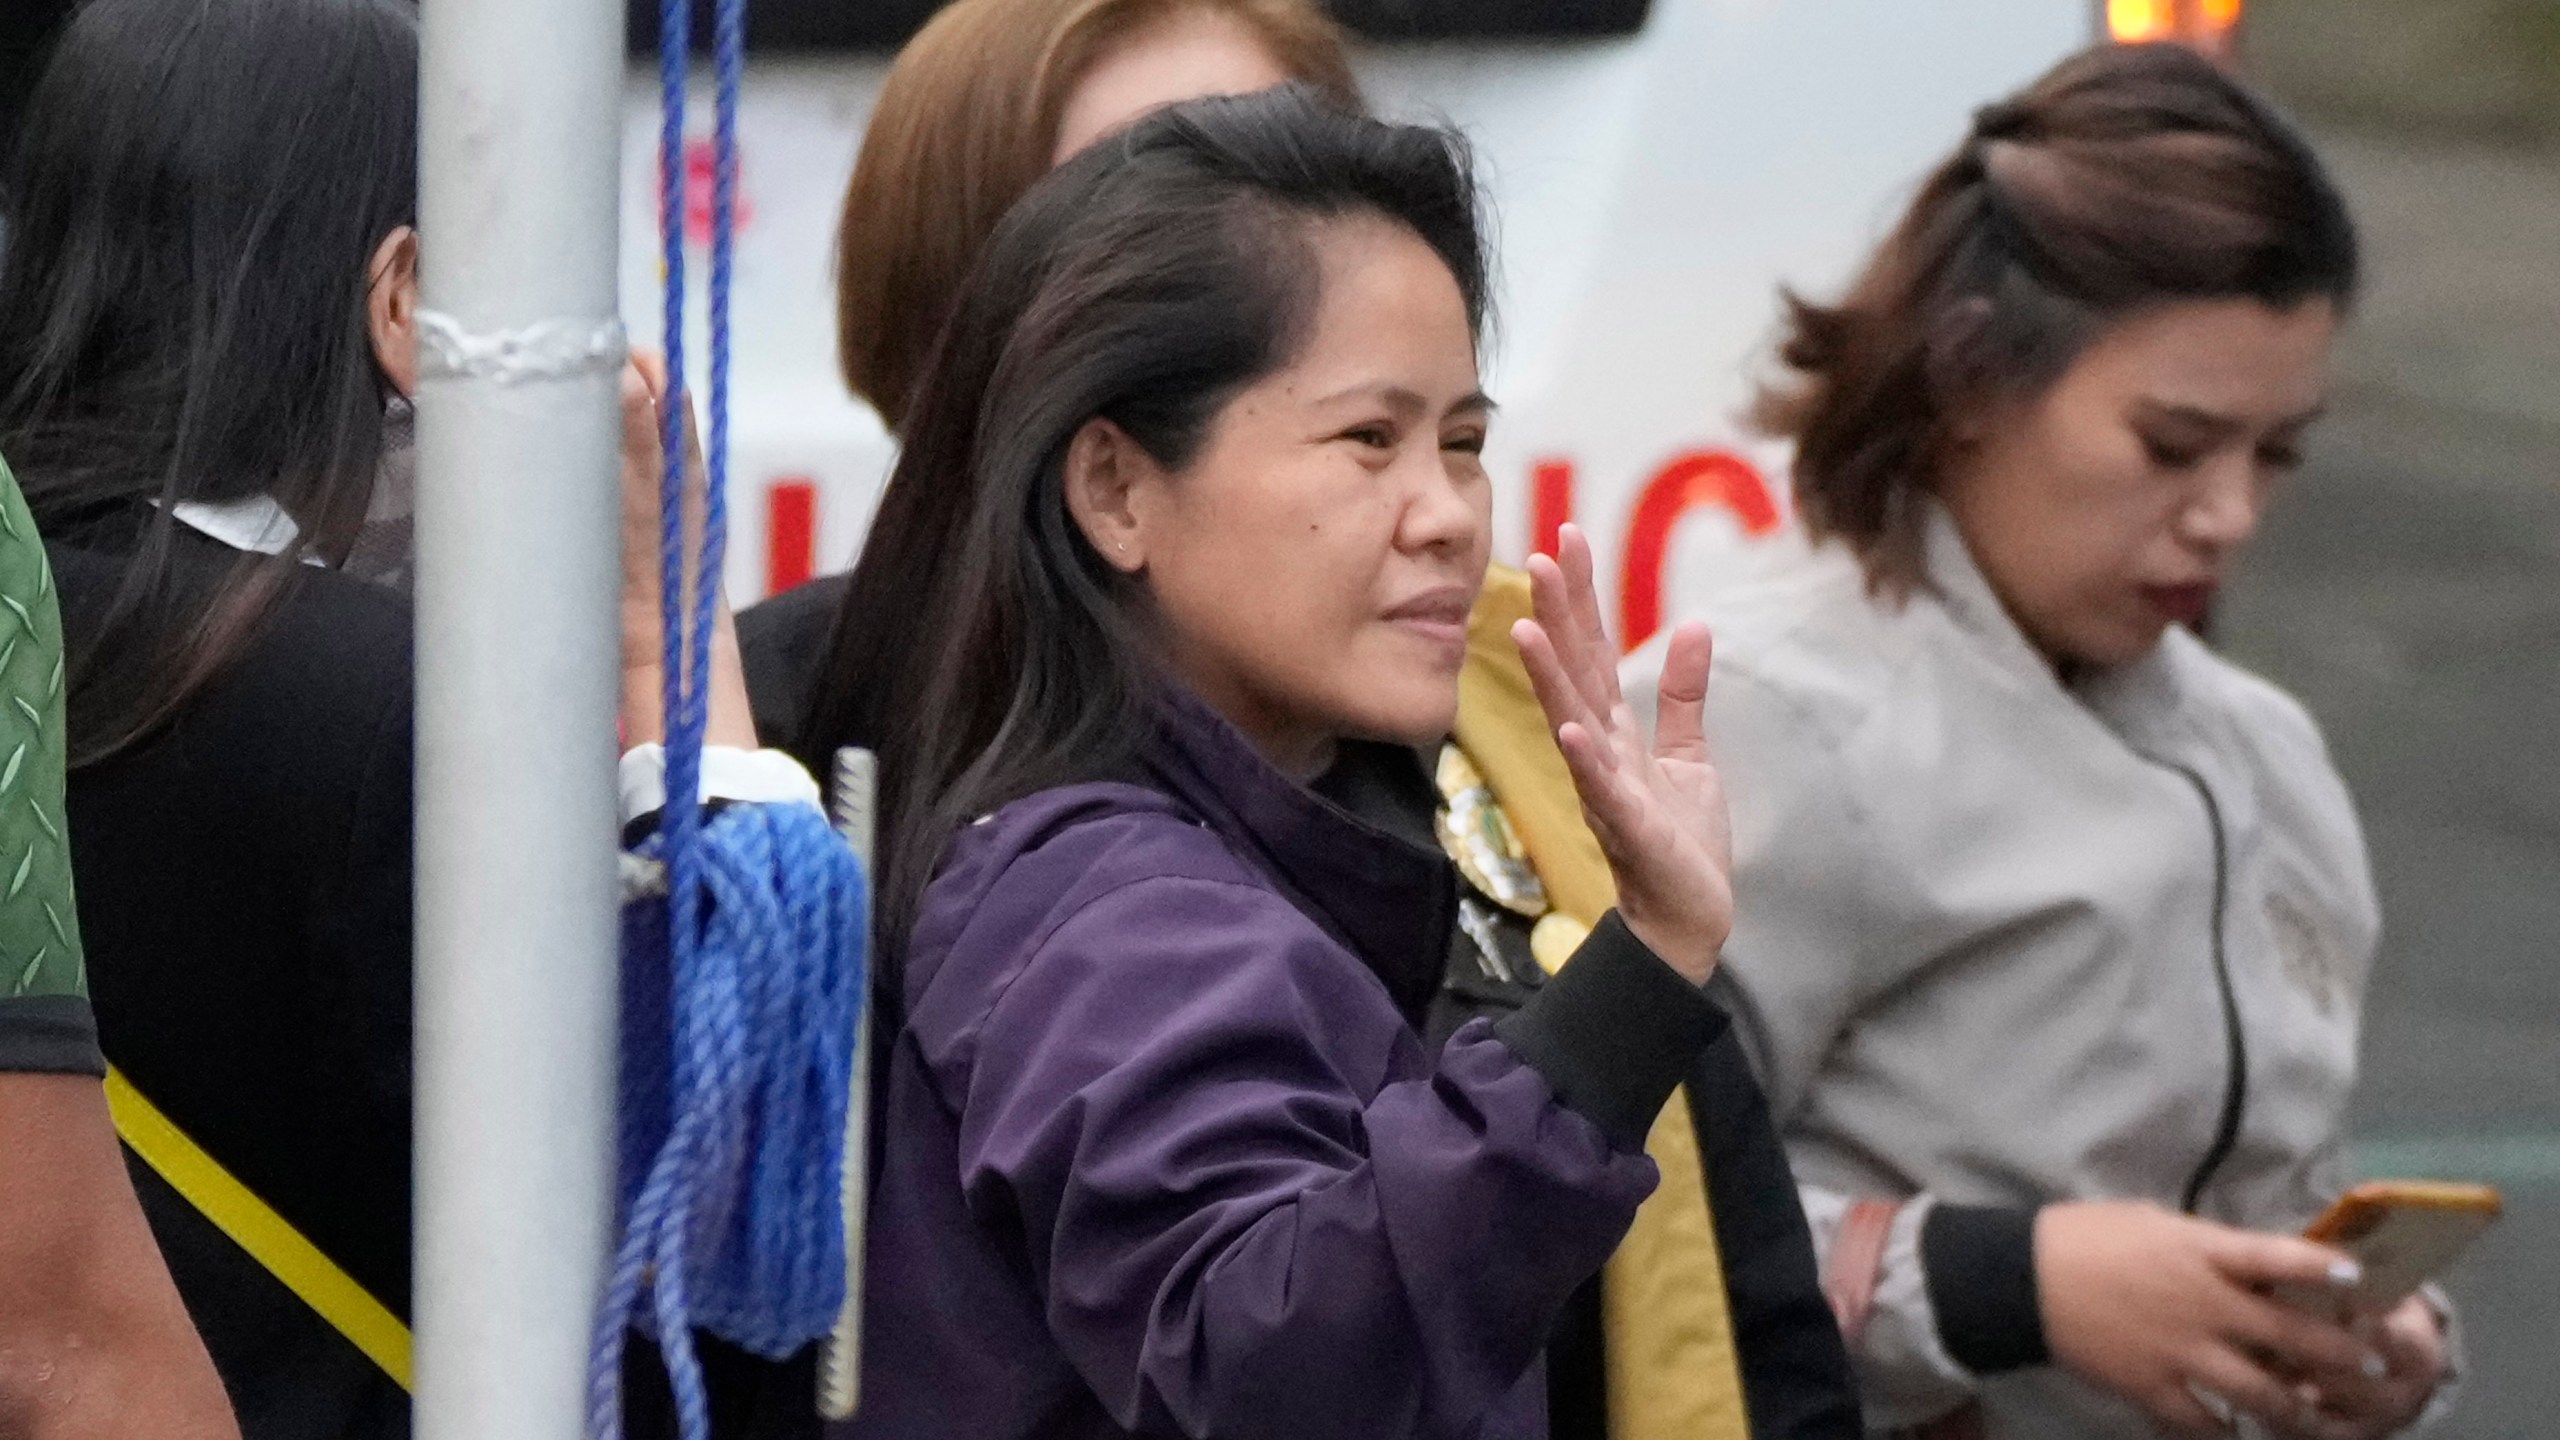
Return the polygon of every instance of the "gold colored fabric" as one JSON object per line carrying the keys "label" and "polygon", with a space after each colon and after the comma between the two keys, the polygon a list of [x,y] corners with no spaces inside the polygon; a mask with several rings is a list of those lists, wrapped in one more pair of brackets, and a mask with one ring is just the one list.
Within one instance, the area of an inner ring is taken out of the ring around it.
{"label": "gold colored fabric", "polygon": [[1593,928],[1590,924],[1560,912],[1551,912],[1539,920],[1532,929],[1530,943],[1533,957],[1548,976],[1558,975],[1591,933]]}
{"label": "gold colored fabric", "polygon": [[1555,909],[1592,924],[1614,904],[1614,888],[1603,853],[1582,819],[1580,804],[1509,631],[1513,623],[1532,614],[1526,574],[1495,565],[1471,617],[1467,660],[1461,674],[1455,737],[1484,775],[1531,857]]}
{"label": "gold colored fabric", "polygon": [[[1748,1440],[1749,1432],[1721,1261],[1713,1230],[1707,1184],[1685,1091],[1676,1091],[1648,1134],[1648,1148],[1661,1172],[1661,1187],[1645,1203],[1602,1277],[1611,1440]],[[1496,565],[1473,614],[1455,735],[1506,812],[1558,913],[1590,926],[1614,904],[1614,884],[1599,846],[1582,820],[1580,804],[1509,632],[1513,623],[1532,614],[1527,575]]]}

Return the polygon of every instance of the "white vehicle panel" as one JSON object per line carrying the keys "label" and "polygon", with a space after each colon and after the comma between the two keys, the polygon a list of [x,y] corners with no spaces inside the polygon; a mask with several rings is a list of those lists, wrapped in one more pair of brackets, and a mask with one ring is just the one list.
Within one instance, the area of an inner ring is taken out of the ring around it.
{"label": "white vehicle panel", "polygon": [[[1826,296],[1844,282],[1930,164],[1961,138],[1971,112],[2095,37],[2095,7],[2083,0],[1658,0],[1642,34],[1608,42],[1383,46],[1361,55],[1360,78],[1384,114],[1452,120],[1473,138],[1495,223],[1501,287],[1487,384],[1503,408],[1487,459],[1497,486],[1496,553],[1516,561],[1566,511],[1592,533],[1613,620],[1636,631],[1749,569],[1784,523],[1783,448],[1749,437],[1741,418],[1774,334],[1781,284]],[[809,564],[822,571],[850,563],[895,450],[876,417],[847,396],[835,371],[832,242],[842,189],[888,57],[760,62],[750,73],[742,114],[742,226],[736,275],[730,595],[744,605]],[[656,153],[659,117],[655,72],[633,71],[625,125],[623,305],[636,342],[653,345],[659,332]],[[698,172],[707,174],[708,86],[697,81],[692,122]],[[692,373],[701,376],[700,302],[709,267],[694,248]],[[806,486],[815,521],[805,537],[793,525],[793,486]]]}

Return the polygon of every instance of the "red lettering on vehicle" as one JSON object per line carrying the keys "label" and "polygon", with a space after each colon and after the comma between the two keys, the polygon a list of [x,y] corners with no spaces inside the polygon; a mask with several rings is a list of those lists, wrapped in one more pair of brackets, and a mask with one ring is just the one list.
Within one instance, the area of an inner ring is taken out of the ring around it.
{"label": "red lettering on vehicle", "polygon": [[1670,540],[1679,521],[1693,509],[1710,506],[1728,509],[1747,536],[1760,537],[1778,530],[1782,518],[1767,481],[1749,461],[1723,451],[1690,451],[1669,460],[1642,488],[1628,529],[1621,573],[1620,644],[1632,651],[1660,628],[1663,599],[1663,570]]}
{"label": "red lettering on vehicle", "polygon": [[770,484],[767,491],[766,508],[767,575],[766,594],[779,593],[807,581],[815,573],[817,488],[812,478],[792,475]]}
{"label": "red lettering on vehicle", "polygon": [[1560,528],[1572,518],[1575,493],[1575,466],[1569,459],[1551,458],[1535,462],[1532,471],[1531,553],[1555,556]]}

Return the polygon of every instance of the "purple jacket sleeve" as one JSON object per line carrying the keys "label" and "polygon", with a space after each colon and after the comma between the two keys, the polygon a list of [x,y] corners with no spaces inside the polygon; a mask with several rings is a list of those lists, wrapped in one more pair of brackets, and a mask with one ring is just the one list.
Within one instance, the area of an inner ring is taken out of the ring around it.
{"label": "purple jacket sleeve", "polygon": [[1118,1423],[1135,1431],[1285,1436],[1347,1434],[1460,1435],[1523,1378],[1571,1291],[1601,1267],[1657,1178],[1651,1161],[1558,1099],[1558,1086],[1482,1022],[1461,1031],[1434,1062],[1405,1025],[1378,979],[1275,894],[1247,885],[1164,876],[1109,891],[1061,923],[1006,986],[945,1092],[959,1102],[961,1176],[973,1214],[1022,1237],[1055,1337]]}

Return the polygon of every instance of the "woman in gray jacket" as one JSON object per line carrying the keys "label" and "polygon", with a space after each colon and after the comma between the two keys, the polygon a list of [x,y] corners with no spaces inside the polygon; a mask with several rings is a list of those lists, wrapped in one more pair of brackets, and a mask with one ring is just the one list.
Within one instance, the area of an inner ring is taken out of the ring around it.
{"label": "woman in gray jacket", "polygon": [[2448,1315],[2432,1295],[2336,1324],[2268,1299],[2306,1254],[2290,1237],[2344,1186],[2341,1134],[2378,915],[2352,805],[2307,714],[2192,636],[2321,404],[2331,343],[2356,283],[2355,236],[2338,194],[2297,132],[2225,74],[2177,47],[2117,47],[2076,56],[2012,100],[1986,108],[1839,304],[1792,303],[1781,385],[1762,419],[1797,445],[1796,501],[1816,548],[1791,575],[1719,603],[1710,735],[1731,785],[1739,917],[1721,971],[1788,1144],[1875,1427],[2010,1438],[2252,1433],[2361,1440],[2409,1427],[2444,1387]]}

